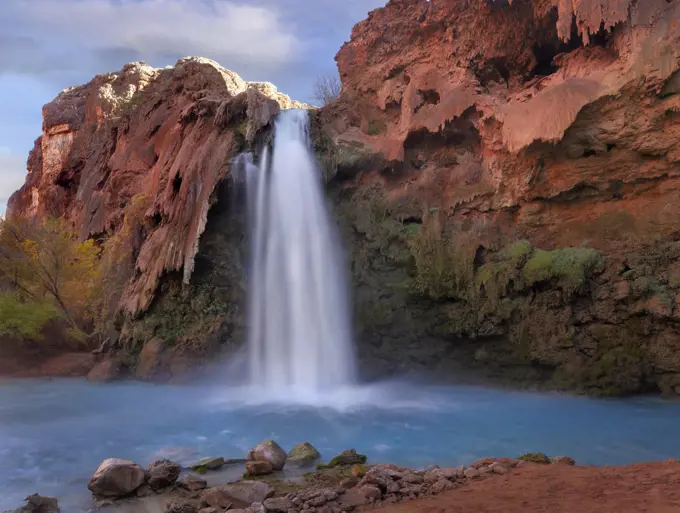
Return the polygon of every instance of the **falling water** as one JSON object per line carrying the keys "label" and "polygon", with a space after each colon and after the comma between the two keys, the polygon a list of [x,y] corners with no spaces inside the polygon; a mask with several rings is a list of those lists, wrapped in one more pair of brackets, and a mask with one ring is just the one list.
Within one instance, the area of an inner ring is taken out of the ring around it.
{"label": "falling water", "polygon": [[251,155],[242,155],[236,163],[245,176],[247,188],[251,259],[248,288],[249,299],[248,344],[251,385],[264,387],[275,393],[286,391],[301,394],[312,394],[349,385],[354,382],[354,360],[343,253],[337,232],[327,213],[319,169],[310,148],[307,111],[294,109],[281,112],[276,122],[273,152],[265,151],[258,167],[254,164]]}

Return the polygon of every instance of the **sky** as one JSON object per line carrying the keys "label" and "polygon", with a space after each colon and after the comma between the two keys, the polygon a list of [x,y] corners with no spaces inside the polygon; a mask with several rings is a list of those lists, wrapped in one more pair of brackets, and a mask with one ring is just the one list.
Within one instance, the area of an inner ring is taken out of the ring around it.
{"label": "sky", "polygon": [[370,10],[384,5],[387,0],[0,0],[0,170],[0,215],[4,215],[7,199],[25,180],[27,155],[41,131],[41,108],[64,88],[88,82],[95,74],[118,70],[126,63],[141,60],[157,67],[173,64],[182,56],[199,56],[211,58],[250,81],[269,81],[298,101],[309,101],[315,77],[336,72],[334,57],[344,41],[348,40],[353,24],[365,18]]}

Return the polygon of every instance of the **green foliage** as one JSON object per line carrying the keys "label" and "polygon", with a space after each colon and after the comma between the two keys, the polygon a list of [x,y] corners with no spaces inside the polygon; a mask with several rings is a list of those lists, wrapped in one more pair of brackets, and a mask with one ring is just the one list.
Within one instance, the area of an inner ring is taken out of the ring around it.
{"label": "green foliage", "polygon": [[[49,301],[70,325],[72,332],[87,332],[94,315],[92,307],[99,273],[99,257],[102,250],[91,240],[79,241],[76,233],[62,219],[47,219],[40,223],[19,219],[0,221],[0,277],[7,281],[16,295],[27,304],[43,304]],[[39,317],[44,318],[47,314],[43,312]]]}
{"label": "green foliage", "polygon": [[527,453],[522,455],[517,458],[518,460],[523,461],[540,464],[551,464],[551,459],[547,455],[541,452],[535,453]]}
{"label": "green foliage", "polygon": [[523,276],[527,285],[532,286],[537,283],[557,279],[557,285],[569,295],[581,291],[588,276],[602,264],[602,256],[597,250],[589,248],[582,248],[568,247],[557,249],[552,251],[536,250],[523,269]]}
{"label": "green foliage", "polygon": [[373,136],[381,134],[387,129],[386,125],[384,121],[377,119],[368,121],[366,133]]}
{"label": "green foliage", "polygon": [[51,301],[23,300],[15,294],[0,294],[0,334],[7,335],[22,339],[31,340],[43,340],[43,330],[48,323],[61,315]]}
{"label": "green foliage", "polygon": [[437,300],[448,299],[473,300],[474,266],[474,247],[464,244],[457,244],[453,241],[443,236],[439,219],[437,215],[428,218],[422,229],[408,241],[415,263],[415,275],[413,283],[414,292]]}

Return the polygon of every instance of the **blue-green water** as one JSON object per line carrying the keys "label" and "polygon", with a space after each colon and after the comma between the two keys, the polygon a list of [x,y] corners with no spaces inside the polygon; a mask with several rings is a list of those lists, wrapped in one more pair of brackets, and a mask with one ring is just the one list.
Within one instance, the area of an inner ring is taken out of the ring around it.
{"label": "blue-green water", "polygon": [[516,456],[529,450],[574,457],[581,464],[618,464],[680,457],[680,439],[675,435],[680,421],[680,403],[658,399],[600,400],[551,394],[524,393],[472,387],[429,387],[392,384],[341,391],[331,396],[304,401],[267,403],[253,390],[198,386],[188,387],[158,386],[130,383],[99,385],[77,380],[0,382],[0,511],[20,505],[24,497],[34,492],[59,497],[64,513],[83,511],[90,505],[86,482],[101,460],[110,457],[128,458],[144,465],[159,456],[170,456],[181,462],[205,456],[243,457],[248,449],[263,439],[274,438],[285,448],[308,439],[328,458],[349,447],[367,453],[372,461],[388,461],[413,467],[466,464],[485,456]]}

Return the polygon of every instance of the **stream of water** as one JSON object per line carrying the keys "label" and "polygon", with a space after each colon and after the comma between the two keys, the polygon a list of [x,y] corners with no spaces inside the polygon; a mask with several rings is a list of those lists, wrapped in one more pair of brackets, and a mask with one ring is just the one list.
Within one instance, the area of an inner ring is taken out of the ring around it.
{"label": "stream of water", "polygon": [[201,456],[243,457],[247,450],[263,439],[274,438],[286,449],[304,440],[312,442],[327,459],[350,446],[368,454],[372,462],[387,461],[414,467],[466,464],[485,456],[516,456],[527,451],[543,451],[551,455],[570,455],[583,464],[621,464],[680,456],[680,438],[672,436],[680,422],[680,403],[656,399],[604,400],[549,394],[522,393],[471,387],[429,387],[395,384],[349,389],[328,397],[326,405],[279,401],[270,404],[253,395],[251,389],[226,389],[221,386],[157,386],[134,383],[98,385],[79,380],[0,382],[0,511],[20,505],[25,496],[35,492],[60,498],[63,513],[85,512],[92,504],[86,485],[89,478],[103,458],[124,457],[144,465],[163,456],[185,463]]}

